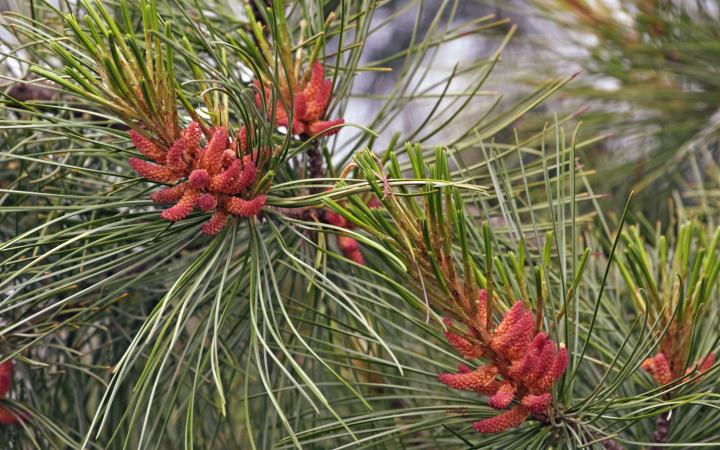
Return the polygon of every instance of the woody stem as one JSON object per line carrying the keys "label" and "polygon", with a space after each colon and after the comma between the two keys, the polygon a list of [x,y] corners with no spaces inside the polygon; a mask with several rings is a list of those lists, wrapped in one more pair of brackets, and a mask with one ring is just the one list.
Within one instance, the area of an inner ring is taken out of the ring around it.
{"label": "woody stem", "polygon": [[309,171],[310,178],[323,178],[323,157],[322,153],[317,144],[315,144],[307,151]]}
{"label": "woody stem", "polygon": [[668,441],[669,431],[672,411],[667,411],[659,415],[656,421],[656,429],[653,435],[653,443],[667,443]]}

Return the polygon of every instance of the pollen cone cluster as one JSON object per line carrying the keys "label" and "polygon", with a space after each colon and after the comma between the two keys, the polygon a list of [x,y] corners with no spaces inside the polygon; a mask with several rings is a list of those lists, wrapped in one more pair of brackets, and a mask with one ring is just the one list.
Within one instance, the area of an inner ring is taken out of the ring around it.
{"label": "pollen cone cluster", "polygon": [[[277,100],[274,110],[275,120],[278,125],[290,128],[292,134],[313,136],[319,134],[331,135],[340,130],[334,127],[344,124],[344,119],[322,120],[324,116],[332,94],[332,80],[325,78],[323,65],[316,61],[312,68],[311,77],[306,85],[292,93],[286,92],[280,92],[282,98]],[[263,85],[266,101],[271,98],[271,88],[267,85]],[[263,108],[264,102],[259,91],[256,96],[257,107]],[[290,115],[284,107],[292,105],[292,124],[290,124]],[[272,105],[266,105],[267,113],[270,118],[273,113]],[[256,81],[256,86],[260,88],[260,82]]]}
{"label": "pollen cone cluster", "polygon": [[[680,367],[674,367],[671,361],[663,352],[659,352],[655,356],[648,358],[642,363],[641,367],[650,374],[658,385],[664,385],[669,383],[678,378],[682,372]],[[709,370],[715,362],[716,358],[715,353],[711,352],[710,354],[690,367],[685,370],[685,375],[695,375],[698,373],[703,374]]]}
{"label": "pollen cone cluster", "polygon": [[476,430],[486,433],[500,432],[518,426],[531,414],[544,415],[552,401],[551,389],[554,383],[561,378],[567,366],[569,356],[566,348],[560,348],[544,333],[535,331],[535,315],[524,306],[523,301],[517,301],[503,317],[501,322],[484,338],[474,330],[486,325],[486,292],[482,290],[479,297],[476,324],[466,332],[460,331],[448,322],[451,331],[446,332],[446,339],[465,359],[487,358],[486,363],[474,369],[462,364],[458,373],[443,373],[438,376],[439,381],[454,389],[473,391],[488,396],[488,405],[499,410],[506,410],[502,414],[476,422],[473,426]]}
{"label": "pollen cone cluster", "polygon": [[258,216],[266,201],[265,195],[251,195],[249,189],[257,177],[258,158],[264,156],[263,152],[248,153],[238,157],[238,141],[244,154],[244,129],[237,138],[231,142],[227,130],[221,126],[213,130],[211,138],[201,147],[202,132],[198,123],[192,122],[182,133],[180,138],[168,149],[164,149],[139,133],[131,130],[131,138],[137,149],[152,162],[137,158],[130,158],[129,164],[141,176],[155,183],[173,184],[151,194],[150,198],[157,203],[174,204],[160,213],[163,219],[174,222],[182,220],[194,210],[213,211],[211,218],[202,226],[202,231],[209,235],[217,234],[224,228],[230,215],[241,217]]}

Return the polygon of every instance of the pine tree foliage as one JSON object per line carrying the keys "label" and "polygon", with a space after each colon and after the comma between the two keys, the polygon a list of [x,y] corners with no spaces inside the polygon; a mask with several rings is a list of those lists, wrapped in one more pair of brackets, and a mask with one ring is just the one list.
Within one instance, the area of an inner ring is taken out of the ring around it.
{"label": "pine tree foliage", "polygon": [[[524,448],[643,448],[656,444],[680,447],[719,445],[715,353],[718,347],[718,232],[710,214],[699,215],[677,196],[669,222],[651,226],[628,198],[623,210],[605,211],[580,153],[595,146],[599,138],[582,139],[574,115],[551,117],[541,132],[512,131],[515,122],[570,82],[574,75],[549,80],[522,98],[487,100],[495,68],[516,27],[494,17],[464,17],[460,0],[443,1],[432,11],[424,0],[403,0],[396,13],[382,16],[383,1],[82,0],[76,3],[35,1],[2,17],[12,37],[0,61],[6,67],[0,126],[0,438],[10,448]],[[397,80],[375,113],[356,123],[346,118],[354,100],[371,95],[355,87],[364,73],[387,73],[392,65]],[[416,15],[410,45],[402,51],[373,61],[364,56],[365,48],[380,31],[408,12]],[[431,68],[448,45],[490,31],[494,49],[458,63],[438,80]],[[422,103],[430,105],[417,128],[395,130],[398,115]],[[457,119],[470,108],[485,108],[469,123]],[[431,13],[430,26],[419,25]]]}
{"label": "pine tree foliage", "polygon": [[[634,0],[613,4],[580,0],[535,0],[531,3],[540,10],[548,21],[557,25],[565,40],[575,46],[574,55],[563,58],[566,64],[568,59],[579,65],[586,73],[585,82],[565,91],[584,104],[593,106],[583,117],[586,132],[602,132],[610,134],[606,147],[607,152],[591,158],[608,181],[602,189],[633,190],[643,198],[661,190],[666,195],[689,184],[703,184],[703,180],[714,177],[711,163],[718,159],[717,86],[717,69],[720,57],[716,47],[718,11],[714,1]],[[635,146],[638,150],[631,153],[622,150]]]}

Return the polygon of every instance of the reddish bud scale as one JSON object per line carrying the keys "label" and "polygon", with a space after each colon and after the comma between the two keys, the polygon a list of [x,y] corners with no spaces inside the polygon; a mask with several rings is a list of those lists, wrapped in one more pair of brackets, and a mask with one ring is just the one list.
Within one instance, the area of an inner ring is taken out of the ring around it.
{"label": "reddish bud scale", "polygon": [[[469,371],[465,365],[461,367],[458,374],[440,374],[437,379],[454,389],[473,390],[489,396],[488,402],[491,407],[502,410],[509,407],[518,391],[522,393],[518,405],[497,416],[474,423],[474,428],[481,432],[500,432],[519,425],[531,414],[545,414],[553,399],[549,391],[553,384],[561,378],[567,367],[569,360],[568,350],[564,348],[558,350],[555,343],[544,333],[534,333],[534,314],[526,308],[521,301],[515,303],[490,334],[489,339],[476,336],[475,328],[484,329],[486,325],[486,291],[480,290],[475,318],[479,324],[472,326],[465,336],[450,332],[446,333],[447,340],[457,351],[467,357],[472,347],[469,334],[485,344],[489,349],[479,346],[481,352],[489,353],[494,358],[480,369]],[[495,379],[499,375],[503,380]]]}
{"label": "reddish bud scale", "polygon": [[[142,154],[162,164],[156,164],[136,158],[130,158],[129,163],[139,175],[151,181],[162,183],[173,183],[182,179],[177,185],[164,188],[151,194],[149,198],[158,203],[176,203],[161,213],[163,219],[171,221],[184,220],[196,207],[205,212],[214,211],[213,217],[202,227],[203,233],[211,235],[219,233],[228,221],[228,214],[244,217],[258,216],[265,203],[265,196],[261,195],[250,199],[246,199],[248,188],[256,181],[257,169],[251,155],[247,155],[241,159],[236,154],[237,142],[228,142],[228,131],[221,127],[214,130],[211,137],[201,150],[200,143],[203,133],[199,124],[192,122],[182,131],[181,136],[167,152],[158,148],[155,144],[135,132],[131,132],[131,138]],[[162,153],[161,160],[158,152]]]}
{"label": "reddish bud scale", "polygon": [[[296,90],[293,95],[283,99],[278,99],[275,108],[275,122],[281,126],[289,126],[293,134],[307,134],[312,135],[323,134],[330,135],[338,132],[339,128],[330,129],[334,127],[338,127],[344,123],[344,119],[339,119],[327,121],[319,120],[324,116],[332,94],[332,80],[325,78],[323,65],[317,62],[312,66],[311,79],[304,88]],[[263,106],[263,100],[259,91],[256,95],[256,105],[261,108],[265,107],[268,115],[272,114],[272,108],[268,105]],[[291,106],[293,111],[292,126],[289,125],[289,118],[284,105]],[[266,101],[271,98],[271,89],[267,86],[262,86]],[[260,89],[260,83],[256,81],[255,85]]]}

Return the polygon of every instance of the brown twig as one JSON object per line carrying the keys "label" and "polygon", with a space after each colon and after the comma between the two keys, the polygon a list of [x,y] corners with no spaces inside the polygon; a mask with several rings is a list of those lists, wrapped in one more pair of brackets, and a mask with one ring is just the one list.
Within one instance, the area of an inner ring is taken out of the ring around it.
{"label": "brown twig", "polygon": [[659,415],[656,421],[656,429],[653,435],[653,443],[667,443],[670,429],[670,424],[672,415],[672,411],[667,411]]}
{"label": "brown twig", "polygon": [[324,174],[323,169],[323,156],[317,144],[312,146],[307,150],[309,173],[310,178],[322,178]]}

